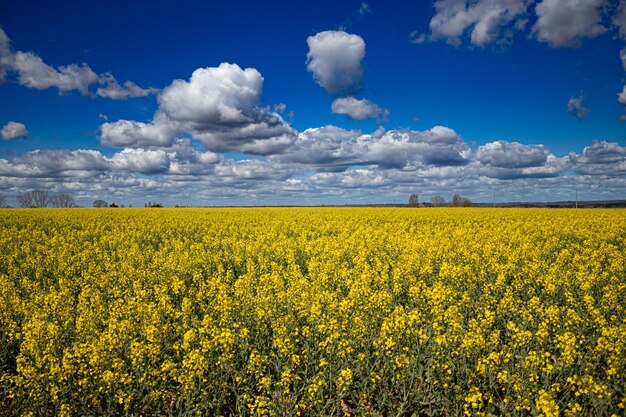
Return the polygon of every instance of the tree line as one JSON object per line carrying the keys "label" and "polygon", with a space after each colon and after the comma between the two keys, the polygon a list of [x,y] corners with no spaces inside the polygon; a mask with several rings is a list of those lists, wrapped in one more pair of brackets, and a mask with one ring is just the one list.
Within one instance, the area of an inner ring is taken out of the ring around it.
{"label": "tree line", "polygon": [[[433,196],[430,200],[430,204],[435,207],[442,207],[446,206],[455,207],[472,207],[472,202],[469,198],[465,198],[458,194],[454,194],[450,203],[447,203],[443,197],[439,196]],[[409,196],[408,207],[419,207],[424,205],[419,203],[419,198],[417,194],[414,193]]]}
{"label": "tree line", "polygon": [[[47,207],[62,208],[71,208],[78,207],[78,205],[70,194],[65,193],[51,194],[44,190],[32,190],[34,191],[20,192],[17,197],[17,202],[20,208],[43,208]],[[10,206],[6,197],[0,195],[0,208],[8,208]]]}

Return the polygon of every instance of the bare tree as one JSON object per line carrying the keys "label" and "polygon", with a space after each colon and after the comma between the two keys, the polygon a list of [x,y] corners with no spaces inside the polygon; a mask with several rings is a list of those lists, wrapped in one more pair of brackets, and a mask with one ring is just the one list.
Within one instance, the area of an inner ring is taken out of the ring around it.
{"label": "bare tree", "polygon": [[95,200],[93,203],[93,207],[96,208],[101,208],[108,207],[108,203],[106,201],[102,200]]}
{"label": "bare tree", "polygon": [[461,197],[459,194],[455,194],[452,199],[451,206],[454,207],[470,207],[472,206],[472,202],[470,199]]}
{"label": "bare tree", "polygon": [[48,192],[44,190],[33,190],[35,191],[30,191],[19,194],[17,198],[18,204],[23,208],[43,208],[47,207],[50,201],[48,196]]}
{"label": "bare tree", "polygon": [[32,193],[33,192],[26,192],[24,193],[19,193],[17,197],[17,201],[20,207],[25,208],[30,208],[34,207],[34,199]]}
{"label": "bare tree", "polygon": [[408,205],[410,207],[416,207],[418,204],[418,195],[414,193],[412,194],[411,194],[409,198]]}
{"label": "bare tree", "polygon": [[73,198],[70,194],[62,193],[51,197],[50,202],[53,207],[60,208],[72,208],[77,206]]}
{"label": "bare tree", "polygon": [[34,196],[35,207],[42,208],[43,208],[47,207],[49,203],[49,199],[48,192],[44,190],[35,190],[31,192],[33,192]]}
{"label": "bare tree", "polygon": [[440,206],[444,206],[446,203],[445,199],[443,197],[439,196],[433,196],[431,199],[431,201],[432,205],[436,207]]}
{"label": "bare tree", "polygon": [[9,207],[8,202],[5,196],[0,196],[0,208],[5,208]]}

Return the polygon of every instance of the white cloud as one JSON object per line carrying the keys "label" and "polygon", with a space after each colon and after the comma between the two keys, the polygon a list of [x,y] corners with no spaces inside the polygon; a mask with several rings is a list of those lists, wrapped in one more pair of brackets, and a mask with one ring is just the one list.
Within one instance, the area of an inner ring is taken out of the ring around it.
{"label": "white cloud", "polygon": [[3,140],[9,140],[28,136],[28,132],[24,124],[18,122],[10,121],[0,130],[0,134]]}
{"label": "white cloud", "polygon": [[74,176],[81,177],[85,175],[93,175],[93,172],[106,170],[109,166],[106,160],[98,151],[92,150],[78,150],[74,151],[64,150],[34,150],[17,156],[10,160],[0,159],[0,176],[49,178],[63,176]]}
{"label": "white cloud", "polygon": [[98,75],[86,64],[79,65],[73,64],[55,69],[48,65],[38,56],[30,52],[23,52],[19,51],[14,54],[13,68],[19,75],[19,83],[30,88],[45,89],[52,87],[56,87],[62,93],[66,93],[75,89],[84,95],[89,95],[89,85],[96,83],[99,79]]}
{"label": "white cloud", "polygon": [[585,147],[582,154],[578,155],[574,153],[570,153],[570,160],[574,163],[573,168],[577,173],[588,175],[622,175],[626,174],[626,148],[614,142],[599,141],[595,140],[591,146]]}
{"label": "white cloud", "polygon": [[146,123],[124,120],[113,123],[106,123],[101,126],[101,141],[105,146],[125,147],[168,146],[178,133],[187,133],[204,144],[210,151],[219,152],[237,151],[263,155],[278,153],[293,142],[296,133],[280,115],[266,107],[260,107],[263,79],[260,73],[255,69],[249,68],[244,70],[235,64],[222,63],[219,67],[201,68],[194,71],[189,81],[177,80],[163,90],[158,97],[159,106],[152,123]]}
{"label": "white cloud", "polygon": [[99,88],[96,93],[100,96],[119,100],[131,97],[140,97],[155,93],[157,89],[144,89],[127,80],[122,87],[110,73],[98,75],[85,63],[79,64],[72,64],[55,68],[47,64],[34,52],[13,51],[10,44],[10,40],[4,31],[0,28],[0,83],[6,81],[7,74],[16,73],[18,83],[24,86],[41,90],[51,88],[57,88],[60,93],[68,93],[75,90],[86,96],[92,94],[89,88],[93,85],[105,85],[105,87]]}
{"label": "white cloud", "polygon": [[162,111],[170,118],[182,122],[188,122],[199,128],[216,125],[231,124],[237,125],[249,123],[254,120],[252,113],[261,98],[263,79],[260,73],[256,69],[250,68],[243,70],[236,64],[221,63],[219,67],[201,68],[195,70],[189,81],[181,80],[176,80],[168,87],[164,89],[158,99]]}
{"label": "white cloud", "polygon": [[589,113],[589,109],[584,106],[584,101],[585,97],[581,94],[580,96],[576,97],[571,97],[568,101],[567,108],[567,112],[579,119],[586,119]]}
{"label": "white cloud", "polygon": [[[434,5],[436,12],[430,22],[431,39],[444,39],[452,44],[459,45],[465,31],[471,29],[470,39],[473,45],[484,46],[498,40],[502,29],[512,22],[520,21],[530,4],[530,0],[437,0]],[[423,41],[423,38],[419,37],[415,39]],[[519,25],[514,25],[514,28],[519,29]]]}
{"label": "white cloud", "polygon": [[537,21],[533,28],[533,33],[538,40],[549,43],[553,47],[578,47],[584,38],[591,38],[603,33],[607,30],[601,23],[600,9],[608,5],[607,0],[542,0],[536,7]]}
{"label": "white cloud", "polygon": [[438,126],[426,131],[393,131],[385,132],[383,128],[371,134],[363,134],[359,131],[349,131],[333,126],[324,127],[307,129],[300,134],[297,141],[284,154],[270,157],[271,159],[286,163],[304,164],[322,171],[340,171],[355,165],[375,165],[385,169],[398,169],[416,165],[462,165],[470,162],[471,150],[455,131],[446,127]]}
{"label": "white cloud", "polygon": [[162,150],[126,149],[125,149],[111,157],[112,169],[144,173],[151,174],[163,172],[167,171],[170,165],[170,161],[166,152]]}
{"label": "white cloud", "polygon": [[99,96],[115,100],[125,100],[131,97],[144,97],[158,92],[158,89],[152,88],[142,88],[132,82],[127,80],[123,85],[120,85],[118,81],[111,75],[107,74],[105,78],[107,78],[107,83],[106,87],[101,87],[97,89],[96,94]]}
{"label": "white cloud", "polygon": [[521,168],[536,167],[545,164],[550,151],[543,145],[527,145],[517,142],[499,141],[495,141],[479,147],[476,153],[477,158],[482,164],[500,168]]}
{"label": "white cloud", "polygon": [[178,131],[176,126],[163,117],[158,117],[151,123],[146,123],[127,120],[119,120],[115,122],[109,122],[105,123],[100,126],[100,141],[103,145],[116,148],[135,147],[167,146],[171,145]]}
{"label": "white cloud", "polygon": [[622,48],[620,52],[620,57],[622,64],[623,67],[626,72],[626,48]]}
{"label": "white cloud", "polygon": [[362,88],[362,81],[363,71],[361,62],[365,55],[365,42],[360,36],[340,31],[324,31],[308,37],[307,42],[309,49],[307,56],[307,68],[313,75],[315,81],[329,93],[335,95],[349,95],[354,94]]}
{"label": "white cloud", "polygon": [[377,118],[388,112],[377,105],[366,99],[357,99],[353,97],[341,97],[334,100],[331,107],[332,112],[336,114],[343,114],[353,120],[364,120]]}

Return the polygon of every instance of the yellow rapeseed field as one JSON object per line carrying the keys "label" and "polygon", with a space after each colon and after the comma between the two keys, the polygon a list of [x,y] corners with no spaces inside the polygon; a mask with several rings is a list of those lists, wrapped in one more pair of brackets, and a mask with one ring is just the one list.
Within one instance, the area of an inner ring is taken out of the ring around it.
{"label": "yellow rapeseed field", "polygon": [[265,209],[62,209],[0,210],[0,414],[14,416],[190,415],[481,416],[625,416],[626,398],[626,210],[269,208]]}

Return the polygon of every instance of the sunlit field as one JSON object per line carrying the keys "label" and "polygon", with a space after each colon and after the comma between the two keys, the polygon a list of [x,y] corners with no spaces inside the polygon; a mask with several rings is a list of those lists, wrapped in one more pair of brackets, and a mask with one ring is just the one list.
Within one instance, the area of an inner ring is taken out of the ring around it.
{"label": "sunlit field", "polygon": [[626,399],[626,210],[470,209],[269,208],[265,209],[64,209],[0,210],[0,415],[142,415],[402,416],[461,415],[624,416]]}

